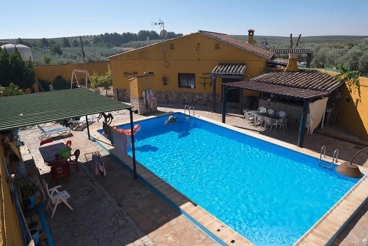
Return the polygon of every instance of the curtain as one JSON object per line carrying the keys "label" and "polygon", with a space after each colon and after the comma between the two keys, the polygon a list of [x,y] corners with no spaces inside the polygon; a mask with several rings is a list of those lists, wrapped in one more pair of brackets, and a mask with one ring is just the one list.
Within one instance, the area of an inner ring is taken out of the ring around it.
{"label": "curtain", "polygon": [[314,130],[319,124],[320,123],[324,113],[325,113],[326,108],[328,99],[327,97],[322,99],[321,99],[311,103],[309,103],[310,118],[310,122],[309,133],[312,134]]}

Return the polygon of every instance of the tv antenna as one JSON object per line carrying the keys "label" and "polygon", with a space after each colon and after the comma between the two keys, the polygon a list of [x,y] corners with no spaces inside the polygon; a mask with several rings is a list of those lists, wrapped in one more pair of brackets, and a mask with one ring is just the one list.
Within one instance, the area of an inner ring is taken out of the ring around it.
{"label": "tv antenna", "polygon": [[161,27],[159,28],[163,30],[160,31],[160,34],[159,34],[161,38],[166,39],[168,35],[168,34],[164,27],[164,20],[163,22],[160,18],[159,21],[160,22],[153,22],[152,24],[156,26],[157,26],[157,25]]}

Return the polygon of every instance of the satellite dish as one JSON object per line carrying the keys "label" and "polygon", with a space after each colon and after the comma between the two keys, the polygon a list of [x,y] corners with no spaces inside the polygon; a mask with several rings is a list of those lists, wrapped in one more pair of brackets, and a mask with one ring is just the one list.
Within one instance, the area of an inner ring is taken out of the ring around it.
{"label": "satellite dish", "polygon": [[168,32],[167,31],[163,29],[163,30],[160,31],[160,37],[164,39],[166,39],[168,35]]}

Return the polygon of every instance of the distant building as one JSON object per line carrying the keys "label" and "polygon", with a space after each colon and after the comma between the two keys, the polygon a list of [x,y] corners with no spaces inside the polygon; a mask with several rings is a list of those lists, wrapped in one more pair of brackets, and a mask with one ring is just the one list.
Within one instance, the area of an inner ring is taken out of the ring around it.
{"label": "distant building", "polygon": [[2,50],[3,49],[5,48],[9,54],[13,53],[15,49],[16,48],[17,48],[21,56],[24,61],[28,61],[30,58],[33,62],[33,57],[31,48],[27,46],[20,44],[14,45],[16,44],[6,44],[1,46]]}

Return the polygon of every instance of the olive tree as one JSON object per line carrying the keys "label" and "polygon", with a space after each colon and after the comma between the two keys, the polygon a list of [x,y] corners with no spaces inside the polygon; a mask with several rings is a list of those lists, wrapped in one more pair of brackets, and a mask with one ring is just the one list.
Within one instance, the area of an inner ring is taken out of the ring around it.
{"label": "olive tree", "polygon": [[106,73],[105,74],[100,76],[95,73],[91,76],[92,81],[91,85],[92,89],[95,89],[99,87],[103,87],[104,88],[106,92],[106,97],[108,93],[108,90],[112,84],[112,79],[110,65],[108,65],[108,69]]}

